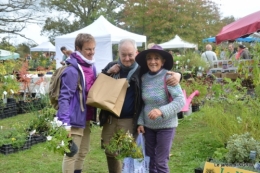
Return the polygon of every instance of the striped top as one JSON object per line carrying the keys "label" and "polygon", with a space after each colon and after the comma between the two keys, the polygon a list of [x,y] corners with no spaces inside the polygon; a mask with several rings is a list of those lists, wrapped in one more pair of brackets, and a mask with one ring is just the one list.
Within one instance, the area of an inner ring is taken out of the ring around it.
{"label": "striped top", "polygon": [[[178,120],[177,113],[181,111],[182,108],[185,104],[185,99],[180,85],[172,86],[167,86],[169,93],[172,97],[173,101],[169,103],[169,99],[167,96],[164,86],[164,78],[167,72],[167,69],[163,69],[153,76],[147,73],[142,76],[142,98],[144,102],[144,106],[140,114],[138,121],[138,125],[142,125],[152,129],[161,129],[177,127],[178,125]],[[162,112],[163,116],[158,117],[154,120],[149,119],[148,114],[151,110],[157,108]],[[167,79],[170,76],[166,76]]]}

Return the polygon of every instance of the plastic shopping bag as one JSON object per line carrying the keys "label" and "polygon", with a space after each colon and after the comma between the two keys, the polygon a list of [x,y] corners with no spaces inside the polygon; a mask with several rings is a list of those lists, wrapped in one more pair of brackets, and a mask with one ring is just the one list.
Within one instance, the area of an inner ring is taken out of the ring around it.
{"label": "plastic shopping bag", "polygon": [[124,158],[122,168],[122,173],[128,173],[133,172],[133,161],[134,159],[130,157],[126,157],[128,158]]}
{"label": "plastic shopping bag", "polygon": [[142,149],[144,158],[139,159],[135,159],[130,157],[124,158],[123,162],[122,173],[149,173],[149,165],[150,159],[149,157],[145,155],[145,146],[143,134],[140,133],[137,138],[136,141],[137,145],[141,147]]}

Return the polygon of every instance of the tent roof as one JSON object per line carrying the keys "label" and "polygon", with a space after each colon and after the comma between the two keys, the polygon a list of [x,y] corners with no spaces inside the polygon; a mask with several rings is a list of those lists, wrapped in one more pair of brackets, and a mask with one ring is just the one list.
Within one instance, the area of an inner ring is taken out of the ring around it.
{"label": "tent roof", "polygon": [[[241,42],[260,42],[260,38],[251,37],[247,37],[243,38],[241,37],[239,38],[238,38],[234,41]],[[206,42],[215,43],[216,42],[216,38],[214,37],[208,37],[210,38],[206,38],[201,41]]]}
{"label": "tent roof", "polygon": [[101,15],[100,17],[91,24],[81,29],[68,34],[56,37],[56,41],[58,39],[62,39],[75,38],[80,33],[88,33],[92,35],[95,39],[102,38],[106,38],[111,37],[110,41],[114,44],[118,43],[121,39],[127,38],[131,38],[135,40],[137,43],[141,43],[146,42],[146,36],[141,35],[130,32],[117,27],[112,24],[106,19]]}
{"label": "tent roof", "polygon": [[170,48],[193,48],[198,47],[194,44],[190,43],[183,40],[177,35],[175,35],[174,39],[171,40],[167,42],[159,44],[161,47],[165,49]]}
{"label": "tent roof", "polygon": [[4,60],[15,59],[20,58],[20,55],[17,53],[12,52],[5,50],[0,49],[0,60]]}
{"label": "tent roof", "polygon": [[218,44],[224,41],[234,40],[240,37],[244,37],[256,32],[260,31],[260,11],[258,11],[253,13],[239,19],[223,27],[220,32],[216,35],[216,43]]}
{"label": "tent roof", "polygon": [[54,45],[50,42],[44,42],[39,45],[35,47],[31,48],[30,49],[31,52],[43,51],[50,52],[55,52],[56,49]]}

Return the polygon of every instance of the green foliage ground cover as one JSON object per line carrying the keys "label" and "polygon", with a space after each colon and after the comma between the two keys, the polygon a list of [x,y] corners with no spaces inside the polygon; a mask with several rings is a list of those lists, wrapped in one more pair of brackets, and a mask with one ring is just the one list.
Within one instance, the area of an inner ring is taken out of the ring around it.
{"label": "green foliage ground cover", "polygon": [[[176,173],[190,173],[194,172],[194,168],[199,166],[212,155],[217,147],[222,147],[222,144],[216,141],[210,130],[200,117],[200,112],[194,113],[189,117],[179,121],[179,126],[176,132],[176,136],[173,143],[169,165],[171,172]],[[4,173],[61,173],[61,168],[62,156],[50,152],[46,147],[46,143],[41,143],[39,144],[33,145],[31,149],[8,155],[0,154],[0,172]],[[83,170],[84,173],[108,173],[104,153],[100,146],[101,127],[93,126],[91,136],[91,149],[85,160],[85,166]],[[27,123],[33,118],[34,114],[19,114],[21,115],[1,120],[0,122],[0,126],[11,126],[14,122]]]}

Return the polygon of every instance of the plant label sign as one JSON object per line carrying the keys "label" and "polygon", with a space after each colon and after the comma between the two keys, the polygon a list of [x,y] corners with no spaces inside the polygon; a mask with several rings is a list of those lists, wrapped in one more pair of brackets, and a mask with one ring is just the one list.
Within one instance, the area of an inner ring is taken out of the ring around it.
{"label": "plant label sign", "polygon": [[258,172],[254,172],[250,171],[241,169],[233,167],[225,166],[219,166],[216,164],[208,162],[205,163],[205,164],[203,173],[256,173]]}

